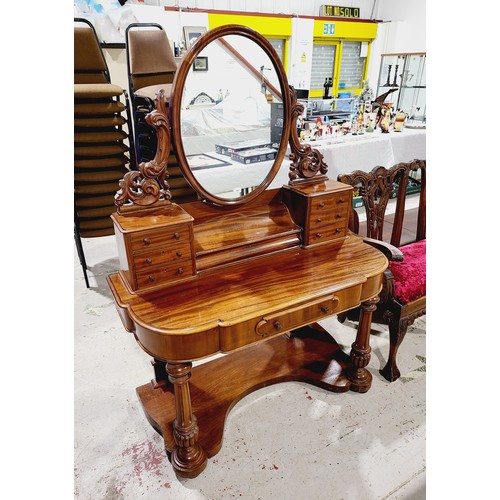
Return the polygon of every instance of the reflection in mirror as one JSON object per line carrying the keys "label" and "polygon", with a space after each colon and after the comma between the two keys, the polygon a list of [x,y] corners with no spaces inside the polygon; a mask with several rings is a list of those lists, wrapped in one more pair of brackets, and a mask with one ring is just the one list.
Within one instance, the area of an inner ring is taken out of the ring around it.
{"label": "reflection in mirror", "polygon": [[228,35],[212,41],[197,55],[186,78],[182,99],[180,117],[182,143],[188,164],[197,181],[207,192],[224,199],[237,199],[251,192],[263,183],[273,166],[282,136],[284,113],[282,92],[277,73],[269,56],[255,41],[240,35]]}

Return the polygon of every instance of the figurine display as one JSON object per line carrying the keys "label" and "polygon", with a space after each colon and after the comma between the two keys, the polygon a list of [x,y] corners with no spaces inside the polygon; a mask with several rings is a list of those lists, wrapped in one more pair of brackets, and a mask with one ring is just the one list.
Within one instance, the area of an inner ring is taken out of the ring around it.
{"label": "figurine display", "polygon": [[[360,96],[351,98],[350,117],[346,121],[337,123],[329,118],[328,113],[322,113],[326,110],[324,101],[308,100],[307,105],[307,116],[298,117],[296,125],[300,141],[320,141],[326,139],[336,139],[346,135],[360,136],[366,133],[373,134],[379,127],[381,133],[387,134],[393,130],[397,132],[403,131],[406,126],[406,122],[411,118],[411,114],[402,109],[394,110],[392,102],[384,103],[385,99],[398,88],[392,88],[373,99],[373,92],[365,79]],[[324,90],[327,95],[330,81],[326,77]],[[330,109],[335,110],[335,99],[331,100]],[[393,69],[399,69],[396,64]],[[411,110],[415,113],[415,109]]]}

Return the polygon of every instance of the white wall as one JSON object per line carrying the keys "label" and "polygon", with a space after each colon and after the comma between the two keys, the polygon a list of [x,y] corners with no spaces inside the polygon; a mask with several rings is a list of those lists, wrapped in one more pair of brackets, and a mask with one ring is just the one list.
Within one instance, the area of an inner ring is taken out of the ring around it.
{"label": "white wall", "polygon": [[379,0],[377,4],[376,17],[385,21],[389,21],[389,23],[384,25],[386,29],[385,52],[426,52],[426,4],[425,0]]}
{"label": "white wall", "polygon": [[[374,19],[382,21],[378,26],[378,35],[372,46],[369,65],[368,82],[375,93],[377,84],[382,53],[409,52],[426,52],[426,0],[337,0],[330,2],[323,0],[287,0],[147,0],[138,6],[134,0],[130,0],[126,5],[131,6],[134,16],[141,22],[159,22],[165,29],[171,41],[182,39],[181,25],[207,26],[207,17],[206,13],[168,12],[164,10],[163,6],[187,8],[210,9],[305,15],[318,15],[320,6],[326,4],[356,7],[361,8],[361,19]],[[105,49],[105,53],[113,81],[127,89],[127,75],[123,49]],[[289,76],[293,77],[293,69],[289,67]]]}
{"label": "white wall", "polygon": [[317,16],[321,5],[333,5],[360,8],[361,19],[370,19],[374,3],[374,0],[337,0],[333,1],[323,0],[145,0],[143,4],[174,7],[207,9],[224,10],[284,14],[289,14]]}
{"label": "white wall", "polygon": [[384,21],[378,27],[377,38],[372,44],[368,78],[369,84],[375,93],[381,60],[381,54],[388,53],[426,52],[426,0],[377,0],[373,18]]}

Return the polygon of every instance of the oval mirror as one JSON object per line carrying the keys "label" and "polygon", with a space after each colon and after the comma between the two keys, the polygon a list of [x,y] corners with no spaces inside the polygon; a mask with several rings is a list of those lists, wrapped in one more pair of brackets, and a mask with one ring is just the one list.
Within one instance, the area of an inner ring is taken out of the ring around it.
{"label": "oval mirror", "polygon": [[219,205],[237,205],[253,200],[268,187],[278,172],[286,152],[290,128],[290,95],[285,72],[277,55],[270,43],[262,36],[250,28],[234,25],[226,25],[209,31],[196,40],[185,56],[175,75],[170,102],[170,121],[172,125],[173,139],[180,165],[187,180],[204,200]]}

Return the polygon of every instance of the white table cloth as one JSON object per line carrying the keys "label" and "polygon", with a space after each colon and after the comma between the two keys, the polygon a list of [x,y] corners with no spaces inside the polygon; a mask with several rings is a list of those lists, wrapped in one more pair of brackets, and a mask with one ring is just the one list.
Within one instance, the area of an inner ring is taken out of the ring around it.
{"label": "white table cloth", "polygon": [[[382,166],[389,168],[397,163],[426,158],[426,130],[419,130],[405,129],[401,132],[390,132],[384,135],[378,129],[374,132],[357,136],[347,135],[337,139],[328,139],[310,143],[313,148],[317,149],[323,154],[325,162],[328,166],[328,177],[334,181],[340,173],[349,173],[355,170],[369,171],[376,166]],[[211,156],[229,161],[231,165],[196,171],[195,175],[204,188],[213,193],[226,193],[222,196],[237,197],[240,189],[260,184],[267,174],[273,162],[256,163],[247,165],[232,161],[225,156],[210,152]],[[269,188],[278,188],[288,183],[288,177],[290,162],[288,156],[290,152],[289,147],[280,169]]]}
{"label": "white table cloth", "polygon": [[378,166],[389,168],[398,163],[410,161],[414,159],[426,159],[426,130],[419,130],[405,129],[401,132],[392,131],[386,134],[377,129],[375,132],[361,135],[347,135],[342,138],[343,142],[335,144],[334,139],[310,143],[312,147],[317,149],[323,154],[325,163],[329,166],[328,175],[331,179],[336,179],[340,173],[349,173],[355,170],[369,171]]}

